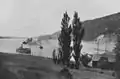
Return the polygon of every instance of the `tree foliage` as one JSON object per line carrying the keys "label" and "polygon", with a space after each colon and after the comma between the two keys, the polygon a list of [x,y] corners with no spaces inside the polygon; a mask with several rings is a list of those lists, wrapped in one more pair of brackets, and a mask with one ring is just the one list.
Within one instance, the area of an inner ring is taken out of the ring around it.
{"label": "tree foliage", "polygon": [[69,64],[70,52],[71,54],[70,50],[71,52],[70,42],[71,44],[71,33],[73,37],[74,46],[73,44],[73,49],[75,53],[75,60],[77,63],[75,64],[78,64],[80,56],[80,53],[82,48],[81,41],[84,35],[84,28],[82,27],[82,23],[80,21],[80,17],[79,19],[78,14],[79,13],[75,12],[72,24],[71,25],[69,24],[70,18],[67,13],[68,12],[65,12],[62,19],[61,23],[62,27],[61,28],[61,32],[58,38],[59,44],[61,50],[60,51],[61,58],[63,62],[63,64]]}
{"label": "tree foliage", "polygon": [[120,29],[118,29],[115,34],[117,35],[117,41],[115,45],[115,47],[113,51],[115,52],[116,56],[116,61],[120,61]]}
{"label": "tree foliage", "polygon": [[74,44],[73,47],[75,54],[75,59],[77,63],[79,62],[80,54],[82,47],[81,41],[84,35],[84,28],[82,27],[82,23],[80,21],[80,17],[79,19],[78,14],[79,13],[75,12],[74,17],[72,24],[73,30],[72,32],[73,36],[73,40]]}
{"label": "tree foliage", "polygon": [[62,19],[61,24],[62,25],[61,29],[61,33],[58,38],[59,44],[61,48],[61,52],[62,50],[61,55],[61,60],[62,58],[64,65],[65,63],[68,64],[69,60],[70,52],[70,48],[71,36],[70,35],[72,30],[70,25],[69,24],[70,17],[68,16],[67,12],[65,12]]}
{"label": "tree foliage", "polygon": [[118,79],[120,78],[119,74],[120,68],[120,30],[119,28],[117,32],[116,30],[117,40],[114,50],[112,51],[115,52],[116,56],[116,58],[115,56],[116,60],[115,64],[114,69],[116,73],[116,77],[118,77]]}

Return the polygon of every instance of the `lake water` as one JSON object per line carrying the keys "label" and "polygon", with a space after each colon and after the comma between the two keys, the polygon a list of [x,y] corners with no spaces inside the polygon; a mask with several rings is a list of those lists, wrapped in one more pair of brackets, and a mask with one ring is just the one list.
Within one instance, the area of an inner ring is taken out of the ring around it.
{"label": "lake water", "polygon": [[20,45],[24,39],[0,39],[0,52],[7,52],[16,53],[16,48],[20,46]]}
{"label": "lake water", "polygon": [[[16,48],[20,47],[21,43],[26,39],[0,39],[0,52],[8,53],[12,53],[17,54],[16,52]],[[48,42],[44,41],[45,42],[42,42],[44,49],[40,49],[39,46],[35,45],[30,45],[29,47],[31,48],[32,54],[32,55],[37,56],[46,56],[44,57],[48,56],[46,57],[51,57],[52,53],[52,51],[55,46]]]}
{"label": "lake water", "polygon": [[[52,52],[55,47],[57,47],[57,40],[46,40],[42,42],[42,44],[44,48],[42,49],[41,50],[38,46],[34,45],[31,45],[30,47],[33,55],[36,56],[43,56],[47,57],[45,56],[50,57],[52,56]],[[17,48],[21,45],[22,41],[26,40],[24,39],[0,39],[0,52],[13,53],[17,54],[16,53],[16,48]],[[96,49],[97,45],[95,43],[91,42],[83,42],[83,45],[82,52],[96,53]],[[99,48],[100,46],[100,52],[103,53],[104,51],[105,45],[104,44],[100,44]],[[112,51],[112,50],[114,46],[114,44],[109,44],[107,49],[111,51]]]}

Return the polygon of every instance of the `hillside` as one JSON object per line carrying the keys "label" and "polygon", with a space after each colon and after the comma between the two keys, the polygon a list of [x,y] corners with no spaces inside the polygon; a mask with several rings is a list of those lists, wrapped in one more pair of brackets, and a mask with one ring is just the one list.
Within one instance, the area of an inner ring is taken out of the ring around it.
{"label": "hillside", "polygon": [[[47,58],[35,56],[24,55],[16,54],[12,54],[0,53],[0,79],[68,79],[67,75],[66,75],[62,73],[60,73],[61,67],[62,66],[56,65],[54,64],[52,60]],[[105,73],[101,74],[98,72],[102,72],[100,70],[90,69],[85,68],[81,67],[81,68],[79,71],[75,70],[70,70],[71,74],[73,75],[73,79],[112,79],[116,78],[112,76],[112,71],[102,71]]]}
{"label": "hillside", "polygon": [[109,33],[107,34],[115,32],[120,26],[120,21],[119,23],[120,19],[120,13],[115,13],[117,14],[114,14],[103,17],[91,20],[85,21],[83,23],[83,27],[85,27],[85,35],[84,40],[91,41],[89,40],[93,40],[101,34],[99,33],[104,33],[105,32],[105,28],[109,28],[108,29],[107,33]]}
{"label": "hillside", "polygon": [[[120,21],[119,23],[120,19],[120,13],[116,13],[114,14],[113,14],[102,17],[91,20],[89,20],[82,22],[83,24],[84,29],[85,27],[85,35],[83,39],[83,40],[88,41],[92,41],[102,33],[106,32],[105,31],[105,28],[108,28],[108,31],[105,33],[109,33],[107,34],[115,32],[120,26]],[[37,39],[42,40],[40,39],[44,40],[51,39],[56,39],[58,36],[60,32],[59,30],[58,32],[56,32],[50,35],[45,35],[43,39],[43,36],[41,36]]]}

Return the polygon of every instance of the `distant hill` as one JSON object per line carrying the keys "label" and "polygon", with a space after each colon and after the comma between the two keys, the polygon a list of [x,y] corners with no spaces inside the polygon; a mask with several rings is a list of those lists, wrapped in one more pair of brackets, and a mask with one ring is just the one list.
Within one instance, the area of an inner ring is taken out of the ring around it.
{"label": "distant hill", "polygon": [[[92,41],[97,38],[100,34],[105,32],[105,28],[108,28],[108,31],[106,32],[107,34],[115,32],[119,27],[120,29],[120,13],[116,13],[114,14],[113,14],[106,16],[98,18],[91,20],[87,20],[83,22],[82,23],[82,24],[85,29],[85,35],[83,39],[83,40],[88,41]],[[57,32],[56,32],[50,35],[41,36],[37,39],[42,40],[53,39],[57,39],[57,38],[60,33],[60,31],[59,31]]]}
{"label": "distant hill", "polygon": [[38,39],[38,41],[42,40],[46,40],[53,39],[52,36],[53,35],[42,35],[44,36],[39,36]]}
{"label": "distant hill", "polygon": [[38,37],[38,41],[43,40],[56,39],[57,39],[60,33],[60,31],[58,31],[54,33],[53,34],[40,36]]}
{"label": "distant hill", "polygon": [[23,39],[27,37],[17,37],[5,36],[0,36],[0,39]]}

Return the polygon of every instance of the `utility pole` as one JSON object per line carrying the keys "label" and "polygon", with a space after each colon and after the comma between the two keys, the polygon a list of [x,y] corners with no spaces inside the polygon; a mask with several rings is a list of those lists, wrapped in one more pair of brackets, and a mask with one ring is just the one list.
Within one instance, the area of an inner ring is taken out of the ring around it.
{"label": "utility pole", "polygon": [[[107,51],[107,38],[105,41],[105,54]],[[106,33],[108,30],[108,28],[105,28],[105,35],[107,35],[107,33]]]}
{"label": "utility pole", "polygon": [[107,51],[107,41],[105,39],[105,54]]}
{"label": "utility pole", "polygon": [[99,54],[99,41],[98,39],[97,48],[97,54]]}
{"label": "utility pole", "polygon": [[97,53],[98,55],[99,53],[99,39],[96,39],[95,42],[97,46],[96,45],[97,49],[96,47]]}

